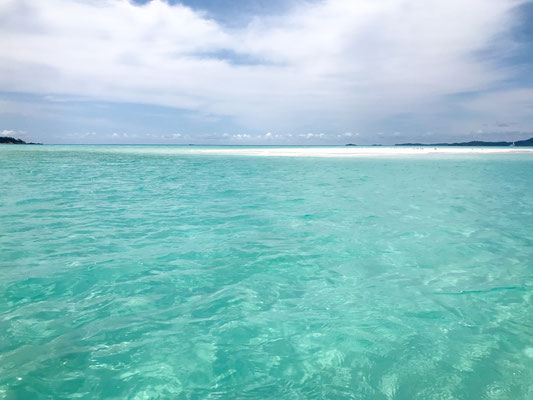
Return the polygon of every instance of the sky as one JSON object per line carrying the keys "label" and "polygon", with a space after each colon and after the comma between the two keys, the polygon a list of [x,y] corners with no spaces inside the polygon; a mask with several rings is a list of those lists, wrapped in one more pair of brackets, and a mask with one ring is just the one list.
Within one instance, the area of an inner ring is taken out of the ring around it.
{"label": "sky", "polygon": [[533,137],[533,0],[185,0],[181,1],[75,0],[0,0],[0,134],[44,143],[189,144],[305,144],[381,144],[481,140],[517,140]]}

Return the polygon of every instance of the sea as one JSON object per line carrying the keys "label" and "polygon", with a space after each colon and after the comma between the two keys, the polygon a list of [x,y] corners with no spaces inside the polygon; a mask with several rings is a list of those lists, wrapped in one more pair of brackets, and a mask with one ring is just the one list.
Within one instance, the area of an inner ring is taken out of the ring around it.
{"label": "sea", "polygon": [[0,146],[0,399],[368,399],[372,400],[533,399],[533,154],[444,154],[361,157],[275,157],[203,153],[201,147],[159,146],[4,146]]}

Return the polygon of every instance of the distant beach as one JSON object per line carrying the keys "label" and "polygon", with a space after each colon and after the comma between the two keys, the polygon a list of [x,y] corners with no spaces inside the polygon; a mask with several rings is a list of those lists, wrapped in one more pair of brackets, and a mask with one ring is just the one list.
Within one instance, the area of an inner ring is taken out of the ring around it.
{"label": "distant beach", "polygon": [[[459,146],[332,146],[221,146],[199,145],[46,145],[44,146],[9,146],[11,151],[34,152],[32,151],[47,152],[75,151],[79,153],[107,153],[130,154],[177,155],[204,155],[274,157],[305,157],[338,158],[389,157],[420,156],[487,155],[497,155],[514,154],[533,155],[533,147],[485,147],[475,146],[471,147]],[[3,150],[8,150],[6,146]]]}
{"label": "distant beach", "polygon": [[244,148],[212,148],[192,149],[191,152],[208,154],[262,156],[297,157],[355,157],[378,156],[429,155],[436,154],[450,155],[457,154],[503,154],[507,153],[522,154],[533,154],[533,148],[525,148],[507,147],[503,148],[485,147],[389,147],[378,146],[380,147],[289,147],[267,148],[256,147]]}

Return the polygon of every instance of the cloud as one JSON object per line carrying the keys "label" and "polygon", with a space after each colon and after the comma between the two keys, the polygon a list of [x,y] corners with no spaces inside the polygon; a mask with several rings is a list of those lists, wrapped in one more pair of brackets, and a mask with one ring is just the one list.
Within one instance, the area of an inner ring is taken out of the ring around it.
{"label": "cloud", "polygon": [[336,136],[340,138],[341,137],[347,138],[359,136],[360,134],[358,133],[346,132],[341,135],[340,134]]}
{"label": "cloud", "polygon": [[311,133],[308,133],[304,134],[299,134],[298,136],[302,138],[309,139],[318,139],[316,138],[322,139],[326,137],[327,136],[323,133],[317,133],[319,134]]}
{"label": "cloud", "polygon": [[232,137],[230,138],[235,139],[248,139],[252,138],[252,136],[248,134],[234,134],[230,136]]}
{"label": "cloud", "polygon": [[[179,4],[172,5],[160,0],[155,0],[141,6],[126,0],[49,0],[45,1],[1,0],[0,5],[0,91],[38,93],[54,97],[58,95],[81,96],[99,100],[160,105],[232,118],[246,129],[262,130],[265,126],[280,131],[328,130],[337,132],[360,127],[403,113],[425,113],[429,107],[442,112],[442,99],[457,93],[494,89],[515,71],[478,54],[490,46],[495,51],[513,48],[509,33],[517,21],[516,7],[526,1],[512,0],[427,1],[413,0],[325,0],[318,2],[301,1],[283,16],[258,16],[245,26],[228,28],[200,12]],[[490,110],[486,98],[465,108]],[[514,101],[530,94],[528,90],[511,93]],[[236,134],[231,138],[246,139],[245,134]]]}
{"label": "cloud", "polygon": [[15,131],[11,130],[7,130],[3,129],[5,130],[0,131],[0,136],[11,136],[15,134]]}
{"label": "cloud", "polygon": [[12,130],[3,129],[5,130],[0,131],[0,136],[16,137],[20,136],[24,136],[26,132],[22,131]]}

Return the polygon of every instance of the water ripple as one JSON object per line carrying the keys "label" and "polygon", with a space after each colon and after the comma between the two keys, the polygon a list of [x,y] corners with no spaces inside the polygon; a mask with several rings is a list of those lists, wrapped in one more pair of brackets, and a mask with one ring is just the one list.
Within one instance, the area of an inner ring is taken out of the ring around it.
{"label": "water ripple", "polygon": [[75,147],[44,147],[31,150],[0,148],[0,205],[0,398],[13,399],[156,399],[266,399],[528,399],[533,397],[533,212],[533,158],[525,156],[498,155],[429,159],[324,159],[215,156],[144,151],[120,151],[112,147],[88,151]]}

